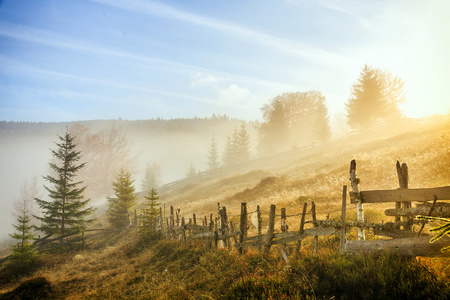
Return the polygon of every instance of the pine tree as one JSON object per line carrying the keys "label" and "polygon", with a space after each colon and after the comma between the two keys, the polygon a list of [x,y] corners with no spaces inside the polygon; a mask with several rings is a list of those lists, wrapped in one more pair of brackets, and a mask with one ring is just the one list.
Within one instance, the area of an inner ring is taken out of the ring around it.
{"label": "pine tree", "polygon": [[13,252],[9,259],[9,267],[20,272],[25,271],[34,261],[37,257],[37,254],[32,243],[34,236],[32,232],[32,227],[33,227],[30,223],[30,214],[24,199],[23,208],[17,218],[17,223],[12,225],[16,232],[9,236],[18,241],[17,245],[12,245],[12,250]]}
{"label": "pine tree", "polygon": [[136,200],[135,189],[133,185],[134,181],[131,178],[131,174],[122,168],[119,173],[116,174],[116,180],[113,184],[114,193],[116,197],[112,198],[108,198],[108,209],[107,214],[109,222],[116,228],[121,228],[129,225],[129,215],[130,211],[136,204]]}
{"label": "pine tree", "polygon": [[246,128],[245,123],[242,123],[241,128],[238,134],[238,138],[237,147],[236,152],[237,150],[237,157],[236,161],[239,162],[244,162],[248,161],[250,153],[250,138]]}
{"label": "pine tree", "polygon": [[348,124],[354,128],[368,129],[369,127],[374,125],[381,120],[389,120],[401,118],[401,113],[398,107],[398,103],[405,101],[405,92],[403,88],[404,83],[399,77],[394,77],[388,72],[382,72],[381,70],[365,65],[356,83],[353,84],[351,96],[345,104],[347,116]]}
{"label": "pine tree", "polygon": [[161,167],[155,163],[153,163],[151,167],[147,166],[144,178],[143,177],[141,188],[143,192],[150,192],[153,188],[157,189],[159,186],[161,182]]}
{"label": "pine tree", "polygon": [[83,194],[87,187],[78,187],[83,181],[74,181],[78,171],[84,167],[86,163],[77,164],[81,157],[80,152],[76,150],[77,145],[74,142],[74,138],[67,132],[63,137],[59,136],[60,143],[55,143],[59,149],[51,151],[56,161],[50,163],[50,168],[54,173],[54,175],[48,175],[43,178],[54,186],[52,188],[44,186],[51,200],[47,201],[36,198],[34,199],[42,210],[43,217],[35,216],[40,222],[39,230],[49,235],[58,235],[63,243],[63,236],[84,230],[87,224],[92,221],[85,219],[95,211],[92,207],[87,207],[90,199],[85,200]]}
{"label": "pine tree", "polygon": [[230,135],[228,135],[226,141],[222,160],[224,165],[227,166],[233,165],[235,162],[235,155],[234,144],[232,139]]}
{"label": "pine tree", "polygon": [[194,163],[191,163],[189,168],[186,174],[186,178],[193,178],[197,176],[197,173],[193,164]]}
{"label": "pine tree", "polygon": [[315,127],[314,126],[315,134],[316,138],[323,142],[329,140],[331,136],[331,129],[329,124],[330,122],[328,114],[328,110],[325,104],[325,103],[322,102],[317,104],[316,110]]}
{"label": "pine tree", "polygon": [[143,215],[141,220],[142,226],[140,231],[145,234],[146,233],[150,233],[155,231],[155,227],[154,227],[157,216],[158,218],[159,212],[158,208],[160,204],[160,203],[156,202],[160,199],[156,190],[157,189],[152,189],[145,198],[147,201],[146,206],[147,208],[143,210]]}
{"label": "pine tree", "polygon": [[213,135],[212,139],[211,144],[209,148],[208,155],[208,166],[209,170],[214,170],[218,168],[220,164],[219,165],[218,150],[216,141]]}

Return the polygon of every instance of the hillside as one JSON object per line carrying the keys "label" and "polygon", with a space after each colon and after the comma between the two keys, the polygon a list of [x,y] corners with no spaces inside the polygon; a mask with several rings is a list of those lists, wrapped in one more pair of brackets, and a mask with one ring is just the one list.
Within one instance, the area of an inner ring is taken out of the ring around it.
{"label": "hillside", "polygon": [[208,214],[217,210],[217,203],[226,206],[230,214],[240,214],[240,202],[247,202],[251,210],[258,205],[267,208],[272,204],[278,204],[299,212],[303,199],[314,199],[319,206],[319,212],[326,213],[333,210],[340,205],[343,184],[349,186],[349,168],[351,159],[356,159],[358,166],[358,175],[361,181],[361,188],[365,190],[384,189],[398,189],[398,181],[395,166],[397,160],[408,164],[410,177],[410,188],[424,188],[450,185],[450,176],[448,172],[450,165],[450,122],[448,118],[423,125],[410,126],[408,131],[397,131],[389,127],[370,134],[372,140],[368,142],[368,135],[353,136],[324,145],[293,150],[270,157],[257,159],[236,169],[228,170],[221,175],[226,177],[220,179],[208,178],[208,173],[203,174],[196,180],[187,181],[185,185],[179,184],[162,190],[161,197],[166,207],[172,205],[176,208],[181,208],[181,214],[188,216],[193,213]]}
{"label": "hillside", "polygon": [[[0,293],[12,292],[4,295],[4,299],[13,299],[21,290],[12,291],[30,278],[36,278],[35,287],[49,299],[240,299],[283,299],[300,299],[320,299],[333,297],[345,299],[363,298],[368,299],[422,299],[426,298],[445,299],[450,296],[448,258],[407,260],[387,255],[382,257],[342,257],[336,254],[337,243],[333,237],[321,239],[322,249],[318,256],[313,256],[309,246],[305,247],[300,258],[291,257],[291,268],[286,268],[285,262],[276,251],[265,257],[252,251],[240,257],[234,251],[206,251],[201,244],[187,248],[175,241],[161,241],[156,237],[141,240],[132,229],[121,233],[109,242],[109,246],[100,250],[88,250],[62,255],[51,255],[40,259],[38,269],[28,276],[10,281],[0,275]],[[395,166],[397,160],[409,164],[410,188],[450,186],[450,119],[410,127],[409,131],[386,128],[372,133],[370,142],[367,134],[353,135],[326,145],[298,149],[263,159],[257,159],[237,169],[224,170],[219,174],[204,173],[189,181],[180,181],[163,187],[160,192],[162,202],[167,210],[170,205],[181,209],[181,215],[190,218],[194,212],[201,217],[217,212],[217,202],[226,207],[231,219],[238,217],[241,202],[246,202],[251,212],[259,205],[266,211],[271,204],[286,208],[289,214],[298,213],[304,202],[315,201],[320,218],[338,218],[343,185],[349,185],[349,163],[356,158],[361,189],[398,189],[398,182]],[[389,220],[381,213],[382,207],[372,206],[367,209],[366,218],[379,222]],[[355,218],[355,211],[350,208],[348,218]],[[295,219],[289,224],[297,228],[299,222]],[[94,226],[106,224],[102,217]],[[263,292],[268,298],[258,297]]]}

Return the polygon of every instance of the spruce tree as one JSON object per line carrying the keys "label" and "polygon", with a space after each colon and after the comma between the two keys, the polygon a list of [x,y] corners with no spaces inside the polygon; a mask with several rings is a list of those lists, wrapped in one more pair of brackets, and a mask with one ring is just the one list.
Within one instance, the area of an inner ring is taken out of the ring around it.
{"label": "spruce tree", "polygon": [[159,212],[158,208],[160,204],[160,203],[156,202],[160,199],[156,190],[157,189],[152,189],[148,194],[148,196],[145,196],[146,202],[146,207],[143,211],[143,215],[141,221],[142,226],[141,229],[141,233],[150,233],[155,231],[155,227],[154,227],[157,216],[158,218]]}
{"label": "spruce tree", "polygon": [[191,163],[189,168],[186,174],[186,178],[195,178],[197,175],[196,169],[195,168],[193,164],[194,163]]}
{"label": "spruce tree", "polygon": [[219,165],[219,160],[217,144],[215,139],[214,136],[212,138],[210,147],[208,153],[208,166],[209,170],[214,170],[218,168],[220,164]]}
{"label": "spruce tree", "polygon": [[135,189],[133,185],[134,181],[131,178],[131,174],[122,168],[119,173],[116,174],[116,180],[113,184],[114,193],[116,197],[112,198],[108,198],[108,209],[107,214],[109,222],[116,228],[120,228],[129,225],[129,215],[130,211],[136,204],[136,200]]}
{"label": "spruce tree", "polygon": [[81,153],[76,150],[77,145],[74,142],[74,138],[67,132],[63,137],[58,136],[60,143],[55,143],[57,146],[57,150],[51,150],[55,160],[49,164],[53,174],[42,177],[54,187],[43,186],[47,190],[50,201],[34,198],[42,211],[42,217],[35,216],[41,223],[38,229],[48,235],[55,235],[61,237],[61,242],[63,241],[63,237],[84,230],[87,224],[92,221],[85,219],[94,212],[93,208],[88,206],[90,199],[85,200],[83,194],[87,187],[78,187],[83,181],[75,181],[78,171],[84,167],[86,163],[77,164],[81,157]]}
{"label": "spruce tree", "polygon": [[241,128],[238,134],[237,156],[237,162],[244,162],[248,161],[250,153],[250,138],[248,133],[246,127],[245,123],[242,123]]}
{"label": "spruce tree", "polygon": [[18,241],[16,245],[12,245],[12,249],[13,253],[9,258],[9,266],[10,268],[20,272],[25,271],[28,267],[32,265],[37,256],[37,254],[32,243],[34,236],[32,232],[32,227],[33,227],[30,223],[30,217],[29,212],[26,201],[24,199],[23,208],[20,213],[17,217],[17,223],[13,224],[15,232],[9,236]]}
{"label": "spruce tree", "polygon": [[235,154],[233,141],[230,135],[228,135],[226,141],[222,160],[224,165],[227,166],[233,165],[235,162]]}
{"label": "spruce tree", "polygon": [[351,127],[359,129],[367,129],[381,121],[388,121],[397,119],[401,117],[401,113],[397,105],[405,100],[404,82],[400,78],[392,76],[390,72],[384,72],[378,69],[365,65],[362,70],[359,77],[352,87],[352,91],[351,95],[345,104],[348,123]]}
{"label": "spruce tree", "polygon": [[142,192],[150,192],[153,188],[157,189],[160,185],[161,179],[161,167],[155,163],[153,163],[151,167],[147,166],[145,173],[145,175],[142,181],[141,188]]}

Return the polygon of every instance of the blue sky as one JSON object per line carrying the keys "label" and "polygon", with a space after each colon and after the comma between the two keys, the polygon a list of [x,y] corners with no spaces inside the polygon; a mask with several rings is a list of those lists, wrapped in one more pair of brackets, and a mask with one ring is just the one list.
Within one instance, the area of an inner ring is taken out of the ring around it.
{"label": "blue sky", "polygon": [[214,113],[249,120],[261,119],[260,107],[270,99],[285,92],[320,90],[326,97],[330,114],[344,111],[344,105],[364,63],[387,70],[405,81],[408,101],[401,106],[407,116],[416,117],[449,112],[450,104],[447,88],[450,78],[450,1],[357,1],[294,0],[202,1],[89,0],[66,1],[52,0],[0,0],[0,120],[15,121],[64,121],[102,119],[131,119],[205,117]]}

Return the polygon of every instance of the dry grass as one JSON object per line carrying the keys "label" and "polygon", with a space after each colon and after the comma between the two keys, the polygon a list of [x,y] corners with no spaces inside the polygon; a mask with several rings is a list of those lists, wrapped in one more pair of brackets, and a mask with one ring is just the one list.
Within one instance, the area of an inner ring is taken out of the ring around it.
{"label": "dry grass", "polygon": [[[383,189],[394,189],[398,187],[395,165],[397,160],[408,163],[411,188],[445,186],[450,185],[450,126],[448,122],[431,130],[394,137],[363,145],[353,143],[343,144],[331,150],[299,157],[286,165],[232,176],[225,179],[187,186],[164,195],[164,203],[181,209],[182,216],[217,214],[217,203],[226,206],[231,220],[238,221],[241,202],[246,202],[250,214],[259,205],[263,211],[263,226],[267,226],[267,213],[271,204],[277,204],[277,215],[281,207],[287,208],[287,215],[299,214],[305,202],[315,202],[318,219],[330,218],[335,219],[340,218],[342,186],[349,184],[349,163],[356,158],[362,190]],[[217,299],[219,294],[232,288],[241,289],[248,280],[256,284],[270,282],[276,286],[287,283],[277,275],[284,265],[277,253],[267,257],[261,257],[251,252],[246,256],[239,257],[226,251],[205,252],[200,248],[185,249],[170,242],[160,243],[155,247],[138,241],[134,232],[127,232],[115,245],[99,251],[84,251],[72,255],[48,256],[40,259],[41,268],[30,276],[18,279],[0,286],[1,293],[10,291],[27,279],[40,276],[47,278],[54,290],[55,298],[60,299]],[[428,270],[436,280],[448,280],[450,275],[449,259],[428,259],[422,258],[418,260],[420,270]],[[370,222],[392,221],[382,211],[393,206],[389,204],[366,206],[366,217]],[[333,238],[321,238],[322,248],[336,249],[336,244]],[[289,216],[288,224],[292,230],[297,230],[300,220],[299,216]],[[355,219],[356,211],[349,205],[347,216],[349,220]],[[336,259],[334,267],[344,268],[349,263]],[[304,252],[309,253],[311,241],[307,239],[304,243]],[[259,261],[252,268],[246,266],[253,260]],[[282,175],[276,171],[283,167],[285,171]],[[292,280],[302,282],[300,275]],[[250,219],[250,230],[255,230]],[[104,220],[100,219],[98,224],[102,225]],[[298,271],[302,268],[299,262]]]}

